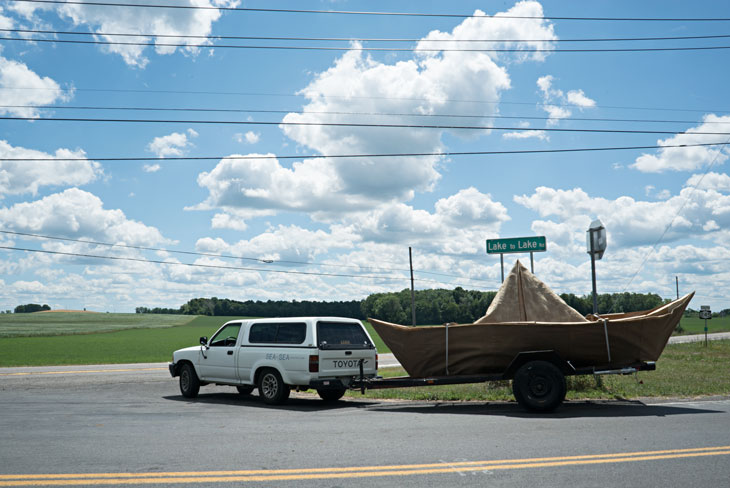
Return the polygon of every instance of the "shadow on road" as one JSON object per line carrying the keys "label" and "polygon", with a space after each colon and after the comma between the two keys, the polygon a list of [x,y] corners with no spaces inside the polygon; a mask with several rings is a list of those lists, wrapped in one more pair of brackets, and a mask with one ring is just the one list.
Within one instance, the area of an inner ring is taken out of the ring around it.
{"label": "shadow on road", "polygon": [[726,413],[721,410],[712,410],[694,407],[683,407],[676,404],[668,405],[648,405],[639,401],[621,400],[607,400],[603,401],[578,401],[566,402],[553,413],[542,414],[528,413],[515,403],[448,403],[432,402],[416,403],[412,402],[392,404],[385,403],[368,407],[369,410],[397,413],[401,412],[431,414],[484,415],[531,418],[532,417],[562,419],[560,418],[621,417],[660,417],[676,415],[719,413]]}
{"label": "shadow on road", "polygon": [[273,406],[265,404],[257,394],[244,396],[236,393],[222,392],[214,392],[200,395],[193,400],[179,395],[163,396],[165,400],[180,402],[272,409],[295,411],[320,411],[344,409],[364,409],[371,412],[467,415],[484,415],[526,418],[545,418],[636,417],[661,417],[678,415],[718,413],[726,413],[722,410],[713,410],[696,407],[685,407],[675,403],[666,405],[656,404],[648,405],[640,401],[632,400],[607,400],[567,401],[553,413],[539,414],[527,412],[514,402],[442,402],[394,401],[365,400],[348,398],[332,403],[324,402],[315,395],[293,394],[284,405]]}
{"label": "shadow on road", "polygon": [[377,401],[350,401],[346,400],[334,402],[326,402],[315,395],[292,395],[284,405],[266,405],[258,395],[254,394],[244,396],[236,393],[222,393],[217,393],[201,394],[194,399],[186,398],[181,395],[167,396],[162,397],[166,400],[190,403],[196,403],[237,406],[252,408],[258,408],[301,411],[313,411],[334,410],[346,408],[359,408],[379,405]]}

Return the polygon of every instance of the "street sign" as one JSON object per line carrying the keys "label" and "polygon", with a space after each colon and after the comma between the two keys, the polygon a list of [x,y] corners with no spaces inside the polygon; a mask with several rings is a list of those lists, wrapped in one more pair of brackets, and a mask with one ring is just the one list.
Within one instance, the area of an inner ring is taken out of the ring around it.
{"label": "street sign", "polygon": [[506,238],[502,239],[490,239],[486,241],[486,249],[488,254],[495,254],[537,252],[546,252],[546,240],[545,236],[534,236],[532,237]]}
{"label": "street sign", "polygon": [[712,319],[712,313],[710,309],[710,306],[702,305],[699,314],[699,318],[702,319],[708,320]]}

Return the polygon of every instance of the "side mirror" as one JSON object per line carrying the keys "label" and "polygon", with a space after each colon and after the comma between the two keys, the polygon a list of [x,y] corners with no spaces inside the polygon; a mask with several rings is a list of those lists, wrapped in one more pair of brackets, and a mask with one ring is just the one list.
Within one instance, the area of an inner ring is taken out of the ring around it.
{"label": "side mirror", "polygon": [[200,337],[200,344],[207,347],[208,338],[204,336],[202,337]]}

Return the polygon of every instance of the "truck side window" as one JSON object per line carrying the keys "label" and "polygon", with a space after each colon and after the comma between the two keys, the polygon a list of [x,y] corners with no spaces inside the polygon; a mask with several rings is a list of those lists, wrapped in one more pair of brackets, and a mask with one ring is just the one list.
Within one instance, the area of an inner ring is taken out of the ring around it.
{"label": "truck side window", "polygon": [[306,337],[306,323],[259,323],[251,326],[249,334],[249,343],[254,344],[260,343],[271,344],[299,344],[303,343]]}
{"label": "truck side window", "polygon": [[276,336],[277,324],[273,323],[261,323],[252,325],[249,334],[249,343],[273,343]]}
{"label": "truck side window", "polygon": [[211,340],[209,344],[210,347],[234,347],[241,327],[240,323],[236,324],[230,324],[221,329]]}

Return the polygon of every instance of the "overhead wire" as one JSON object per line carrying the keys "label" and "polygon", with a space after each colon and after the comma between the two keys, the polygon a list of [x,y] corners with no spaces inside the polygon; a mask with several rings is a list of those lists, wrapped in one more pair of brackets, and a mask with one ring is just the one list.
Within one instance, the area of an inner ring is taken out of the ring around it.
{"label": "overhead wire", "polygon": [[454,43],[466,43],[487,42],[491,43],[532,42],[549,42],[553,43],[572,42],[630,42],[720,39],[730,38],[730,34],[671,36],[637,37],[570,38],[544,39],[467,39],[390,38],[344,37],[317,37],[295,36],[245,36],[223,35],[201,35],[154,33],[129,33],[94,31],[96,32],[67,31],[36,29],[0,28],[0,32],[28,33],[35,34],[66,35],[95,36],[132,37],[148,37],[217,40],[249,40],[282,41],[343,42],[416,42],[441,43],[449,44]]}
{"label": "overhead wire", "polygon": [[[377,275],[330,273],[273,269],[233,266],[210,264],[177,262],[120,256],[113,256],[84,253],[35,249],[12,246],[0,245],[0,249],[11,251],[18,251],[62,256],[99,259],[157,264],[175,266],[184,266],[198,268],[239,271],[250,271],[267,273],[288,274],[312,276],[356,278],[380,280],[385,281],[403,281],[407,279],[405,276],[401,277],[394,277],[391,275]],[[428,283],[446,284],[446,281],[442,281],[418,278],[413,281]],[[469,278],[460,278],[469,281]],[[452,285],[455,283],[448,283]]]}
{"label": "overhead wire", "polygon": [[[72,87],[73,92],[128,93],[161,94],[233,96],[270,97],[288,97],[301,98],[304,91],[297,93],[278,93],[256,92],[186,90],[148,89],[91,88],[85,87]],[[584,108],[584,106],[573,103],[552,103],[528,102],[505,100],[450,99],[439,99],[439,102],[450,103],[465,103],[472,104],[550,106]],[[710,112],[730,112],[730,109],[713,109],[629,106],[597,105],[592,108],[624,110],[685,112],[705,113]],[[419,97],[399,97],[328,94],[320,97],[322,99],[371,100],[419,101],[431,101],[430,99]],[[63,88],[55,88],[1,85],[0,90],[23,90],[42,91],[65,92]]]}
{"label": "overhead wire", "polygon": [[[312,261],[301,261],[259,258],[193,251],[175,250],[163,248],[130,245],[118,243],[109,243],[89,240],[14,231],[0,229],[0,233],[15,236],[68,242],[72,242],[109,247],[113,247],[146,251],[163,252],[195,256],[211,257],[258,262],[268,264],[288,264],[327,267],[357,269],[410,272],[410,269],[367,266],[311,262]],[[464,279],[468,281],[485,281],[445,273],[419,270],[414,270],[414,272],[451,278]]]}
{"label": "overhead wire", "polygon": [[412,152],[408,153],[376,153],[346,154],[282,155],[262,155],[258,154],[248,155],[189,156],[147,157],[64,157],[3,157],[2,161],[96,161],[114,162],[135,161],[195,161],[228,159],[233,160],[279,160],[326,158],[377,158],[410,157],[449,157],[487,155],[538,154],[611,151],[696,147],[723,145],[723,141],[716,142],[684,144],[625,146],[551,149],[517,150],[473,151]]}
{"label": "overhead wire", "polygon": [[15,2],[50,4],[64,4],[94,6],[173,9],[186,10],[212,10],[250,12],[313,14],[383,16],[408,17],[473,18],[496,19],[553,20],[588,21],[637,22],[721,22],[730,21],[730,18],[712,17],[601,17],[541,16],[525,16],[502,14],[491,16],[487,14],[482,15],[447,13],[376,11],[362,11],[268,8],[183,5],[179,5],[144,3],[132,3],[67,0],[11,0]]}
{"label": "overhead wire", "polygon": [[157,42],[135,42],[92,40],[61,39],[25,38],[19,37],[0,37],[0,41],[9,41],[91,45],[137,46],[154,47],[180,47],[200,49],[222,49],[267,50],[324,51],[362,51],[385,52],[482,52],[507,53],[575,53],[662,52],[701,51],[724,50],[730,49],[730,45],[720,46],[657,47],[633,48],[582,48],[566,49],[544,48],[427,48],[420,47],[406,48],[347,46],[296,46],[262,45],[205,44],[196,44]]}
{"label": "overhead wire", "polygon": [[[528,127],[470,126],[456,125],[373,123],[317,122],[258,121],[224,120],[191,120],[169,119],[128,119],[106,118],[54,117],[42,117],[0,116],[0,120],[56,122],[113,123],[147,123],[180,124],[193,125],[198,124],[209,125],[282,126],[372,128],[399,128],[416,129],[502,131],[592,133],[627,134],[680,135],[686,131],[623,129],[602,129],[562,128],[552,127],[540,128]],[[693,131],[691,135],[730,135],[730,132],[715,132]]]}

